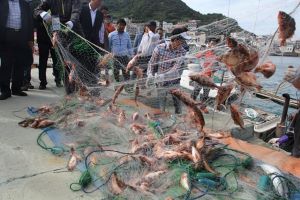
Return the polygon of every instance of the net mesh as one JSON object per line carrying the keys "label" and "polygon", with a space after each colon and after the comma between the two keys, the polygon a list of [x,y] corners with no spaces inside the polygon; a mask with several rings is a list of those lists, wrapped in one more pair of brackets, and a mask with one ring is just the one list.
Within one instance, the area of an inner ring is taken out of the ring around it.
{"label": "net mesh", "polygon": [[[185,55],[160,61],[150,66],[154,68],[165,64],[175,66],[163,71],[159,71],[154,75],[149,72],[148,58],[135,57],[131,60],[126,56],[115,57],[107,51],[90,43],[74,32],[67,29],[62,25],[62,29],[55,36],[56,45],[65,70],[65,86],[69,94],[56,104],[44,107],[39,110],[39,117],[52,120],[61,131],[61,141],[63,149],[73,155],[77,154],[93,178],[94,185],[83,189],[86,193],[99,189],[104,197],[110,199],[257,199],[287,199],[297,190],[291,186],[280,193],[278,187],[283,187],[279,184],[266,183],[259,190],[257,180],[266,174],[249,155],[229,149],[218,143],[217,138],[229,136],[228,132],[237,125],[244,127],[243,119],[247,118],[242,109],[230,107],[231,103],[243,107],[246,98],[252,100],[254,96],[253,92],[258,90],[265,77],[249,72],[257,66],[266,63],[273,36],[267,37],[258,45],[247,32],[240,31],[238,36],[244,36],[247,40],[232,38],[225,39],[213,46],[206,47],[193,45]],[[198,28],[208,30],[208,35],[214,36],[226,34],[240,29],[236,21],[231,19],[225,19]],[[194,81],[190,77],[204,70],[206,65],[210,66],[214,71],[213,81],[201,77]],[[248,67],[246,76],[240,71]],[[160,111],[163,104],[165,113]],[[282,85],[280,91],[288,85]],[[214,56],[208,56],[212,51]],[[182,108],[177,107],[182,103]],[[287,183],[282,177],[282,182]]]}

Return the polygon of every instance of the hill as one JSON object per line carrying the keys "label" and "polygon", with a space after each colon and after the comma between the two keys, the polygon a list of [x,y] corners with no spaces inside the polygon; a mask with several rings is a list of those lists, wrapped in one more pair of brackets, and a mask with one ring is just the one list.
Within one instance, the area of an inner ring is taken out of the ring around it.
{"label": "hill", "polygon": [[225,18],[222,14],[210,14],[204,15],[192,9],[186,5],[183,1],[179,0],[154,0],[150,1],[146,0],[106,0],[105,4],[110,10],[110,12],[114,18],[130,18],[137,22],[143,22],[151,20],[165,21],[170,22],[176,22],[190,20],[200,20],[199,25],[206,24]]}

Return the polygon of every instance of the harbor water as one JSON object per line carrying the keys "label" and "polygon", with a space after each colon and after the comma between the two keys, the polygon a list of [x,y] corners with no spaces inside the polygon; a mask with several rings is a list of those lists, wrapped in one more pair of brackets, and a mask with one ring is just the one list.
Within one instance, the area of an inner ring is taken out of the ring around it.
{"label": "harbor water", "polygon": [[[276,72],[270,79],[265,79],[263,76],[259,75],[259,81],[263,87],[263,89],[273,92],[274,92],[278,89],[278,94],[276,94],[281,95],[285,93],[288,93],[292,98],[299,99],[300,91],[299,91],[292,86],[292,85],[288,83],[282,84],[282,87],[278,88],[278,87],[283,81],[284,75],[287,70],[288,66],[292,66],[296,68],[300,67],[300,57],[293,57],[273,56],[269,56],[268,60],[273,62],[276,66],[277,67]],[[251,107],[258,108],[265,111],[280,115],[282,112],[283,106],[275,103],[270,100],[266,100],[260,99],[252,95],[248,94],[247,94],[243,102]],[[296,109],[289,108],[289,113],[296,111],[294,110]]]}

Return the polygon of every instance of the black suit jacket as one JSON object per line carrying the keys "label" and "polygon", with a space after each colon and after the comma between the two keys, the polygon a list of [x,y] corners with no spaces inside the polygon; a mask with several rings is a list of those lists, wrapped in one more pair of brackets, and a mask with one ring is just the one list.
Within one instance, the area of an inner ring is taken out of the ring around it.
{"label": "black suit jacket", "polygon": [[89,7],[89,4],[83,6],[81,12],[80,17],[80,21],[84,36],[87,40],[99,46],[100,44],[99,36],[99,32],[101,29],[101,28],[103,21],[103,17],[102,13],[98,10],[97,10],[95,19],[94,26],[92,26],[92,20]]}
{"label": "black suit jacket", "polygon": [[[20,38],[16,38],[17,41],[22,45],[27,45],[28,41],[33,41],[33,21],[32,12],[33,12],[30,1],[20,0],[19,0],[20,4],[21,18],[21,31]],[[8,0],[0,0],[0,43],[4,43],[5,41],[5,37],[6,27],[8,16],[9,9]]]}

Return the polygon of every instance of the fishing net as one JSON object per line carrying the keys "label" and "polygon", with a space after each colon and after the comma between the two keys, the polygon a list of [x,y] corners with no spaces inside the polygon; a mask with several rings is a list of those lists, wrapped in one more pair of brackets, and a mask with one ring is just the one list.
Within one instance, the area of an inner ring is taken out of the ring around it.
{"label": "fishing net", "polygon": [[[82,190],[87,193],[101,191],[101,196],[108,199],[271,199],[289,199],[297,192],[297,180],[288,180],[281,174],[269,175],[259,167],[260,163],[247,154],[229,148],[221,144],[218,139],[229,137],[232,128],[238,129],[252,126],[246,121],[252,118],[242,109],[247,96],[250,101],[254,98],[254,93],[261,89],[261,84],[266,78],[252,72],[256,67],[266,63],[273,36],[267,37],[258,45],[248,32],[242,31],[235,20],[228,18],[198,28],[203,30],[207,28],[207,35],[214,36],[224,35],[218,43],[207,47],[192,45],[187,54],[152,63],[151,68],[163,65],[176,66],[164,71],[157,70],[153,74],[149,72],[148,58],[136,57],[132,59],[126,56],[116,56],[90,43],[74,32],[67,29],[61,24],[62,28],[55,36],[56,46],[65,69],[65,86],[68,94],[58,103],[40,108],[34,112],[38,117],[22,122],[22,126],[30,125],[34,128],[43,128],[54,123],[56,128],[60,130],[58,143],[53,146],[43,141],[48,129],[41,134],[37,141],[40,146],[56,155],[70,157],[68,168],[73,171],[74,163],[84,172],[78,184],[71,184],[71,190]],[[210,79],[203,75],[192,77],[206,70],[204,66],[209,66],[214,74]],[[248,39],[244,40],[233,37],[228,37],[233,30]],[[279,183],[274,184],[274,179],[280,179]],[[160,108],[166,106],[163,113]],[[176,104],[174,114],[174,101]],[[276,187],[282,188],[283,192]],[[44,119],[48,119],[47,124]]]}

